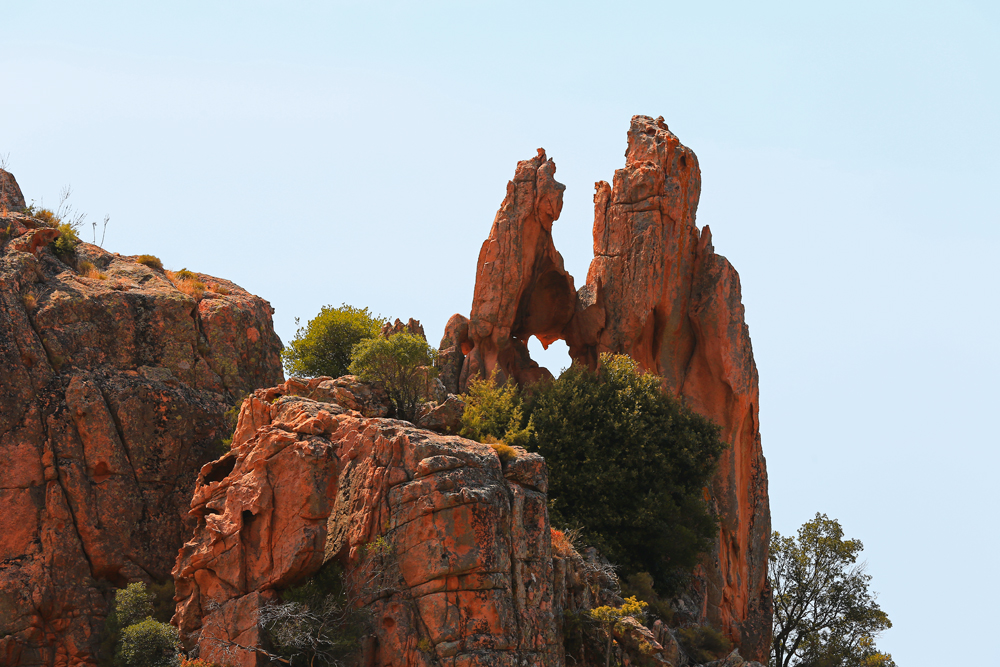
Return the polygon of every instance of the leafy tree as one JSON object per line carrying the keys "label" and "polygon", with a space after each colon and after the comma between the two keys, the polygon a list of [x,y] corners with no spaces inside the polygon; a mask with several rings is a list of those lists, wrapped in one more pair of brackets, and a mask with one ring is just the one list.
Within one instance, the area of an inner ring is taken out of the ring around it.
{"label": "leafy tree", "polygon": [[703,487],[709,482],[725,444],[719,440],[719,427],[709,420],[694,413],[661,390],[661,378],[642,373],[630,357],[603,354],[596,374],[577,364],[564,372],[558,380],[535,386],[529,408],[534,435],[533,447],[545,457],[549,470],[550,515],[554,524],[580,527],[585,538],[619,566],[623,575],[649,572],[660,595],[669,595],[678,590],[701,553],[709,549],[718,524],[703,500]]}
{"label": "leafy tree", "polygon": [[296,331],[295,336],[281,353],[285,369],[289,375],[307,377],[326,376],[339,377],[348,373],[353,347],[362,341],[378,336],[385,319],[371,314],[366,307],[361,309],[344,304],[338,308],[324,306],[318,315]]}
{"label": "leafy tree", "polygon": [[169,624],[148,618],[130,625],[123,630],[117,660],[118,664],[129,667],[177,667],[181,664],[178,653],[179,643],[177,630]]}
{"label": "leafy tree", "polygon": [[[154,586],[154,592],[149,591],[144,582],[135,582],[115,592],[115,607],[105,624],[105,635],[112,645],[118,644],[113,663],[120,667],[175,667],[179,664],[178,649],[179,643],[176,629],[167,623],[157,620],[154,616],[169,615],[163,598],[172,592],[172,583]],[[104,641],[101,646],[105,651],[109,648]]]}
{"label": "leafy tree", "polygon": [[843,540],[843,530],[836,520],[818,512],[814,519],[802,525],[796,538],[784,537],[775,531],[771,538],[768,571],[774,607],[771,667],[896,667],[890,655],[877,652],[874,639],[892,625],[887,615],[880,609],[868,587],[871,576],[865,573],[866,563],[856,563],[863,546],[860,540]]}
{"label": "leafy tree", "polygon": [[397,333],[388,337],[378,336],[364,340],[354,346],[349,371],[363,381],[381,386],[393,401],[396,417],[414,422],[420,403],[426,396],[428,374],[437,352],[422,338],[409,333]]}

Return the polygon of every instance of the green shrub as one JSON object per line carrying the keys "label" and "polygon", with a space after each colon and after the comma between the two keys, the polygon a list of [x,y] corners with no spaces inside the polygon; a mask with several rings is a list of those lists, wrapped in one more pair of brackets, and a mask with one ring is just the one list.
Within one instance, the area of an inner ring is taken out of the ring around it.
{"label": "green shrub", "polygon": [[124,667],[178,667],[180,663],[178,652],[179,644],[177,629],[168,624],[147,618],[139,622],[128,625],[122,632],[119,650],[116,656],[116,663]]}
{"label": "green shrub", "polygon": [[426,367],[433,365],[436,352],[423,338],[409,333],[397,333],[386,338],[381,335],[361,341],[353,348],[349,371],[363,381],[378,385],[385,390],[394,405],[396,417],[413,422],[419,406],[425,397],[427,385]]}
{"label": "green shrub", "polygon": [[183,268],[175,273],[175,278],[182,281],[185,280],[197,280],[197,275],[190,271],[185,268]]}
{"label": "green shrub", "polygon": [[135,582],[115,592],[115,610],[120,627],[127,627],[144,619],[153,616],[153,603],[155,596],[148,591],[145,582]]}
{"label": "green shrub", "polygon": [[386,319],[369,313],[367,308],[357,308],[344,304],[338,308],[324,306],[316,317],[309,321],[305,327],[300,327],[293,338],[281,353],[286,372],[291,376],[310,377],[324,376],[339,377],[348,373],[353,347],[362,341],[378,336]]}
{"label": "green shrub", "polygon": [[476,378],[470,381],[467,392],[462,398],[467,403],[461,419],[461,435],[477,441],[490,443],[499,441],[508,446],[529,446],[532,432],[531,425],[525,417],[522,398],[515,382],[509,379],[506,383],[500,384],[496,382],[496,372],[487,379]]}
{"label": "green shrub", "polygon": [[69,257],[75,252],[75,248],[81,241],[78,235],[78,229],[79,225],[75,225],[71,222],[60,222],[57,227],[61,234],[52,242],[51,247],[56,254],[61,257]]}
{"label": "green shrub", "polygon": [[651,613],[668,625],[673,625],[675,613],[668,600],[661,598],[655,590],[652,576],[647,572],[641,572],[634,574],[628,575],[622,585],[622,597],[633,596],[648,604]]}
{"label": "green shrub", "polygon": [[696,663],[702,663],[720,659],[728,655],[732,649],[732,643],[720,631],[708,626],[697,626],[677,630],[677,640],[692,661]]}
{"label": "green shrub", "polygon": [[138,256],[136,260],[137,262],[157,271],[162,272],[164,269],[161,260],[155,256],[146,254]]}
{"label": "green shrub", "polygon": [[535,385],[529,411],[534,433],[531,447],[545,457],[549,471],[550,518],[555,525],[581,527],[583,537],[617,565],[622,576],[648,571],[659,594],[668,597],[679,589],[702,553],[710,547],[718,525],[703,500],[703,488],[710,480],[725,445],[719,439],[719,426],[687,409],[660,388],[661,378],[642,374],[631,358],[604,354],[597,373],[575,364],[557,380]]}

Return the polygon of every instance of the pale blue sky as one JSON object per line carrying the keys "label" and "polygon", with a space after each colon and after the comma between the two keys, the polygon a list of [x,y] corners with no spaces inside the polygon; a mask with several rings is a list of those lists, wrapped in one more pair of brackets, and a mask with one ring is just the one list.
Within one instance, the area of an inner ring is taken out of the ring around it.
{"label": "pale blue sky", "polygon": [[[6,2],[2,10],[0,145],[27,198],[54,203],[62,185],[74,186],[73,204],[96,219],[111,214],[105,247],[116,252],[157,254],[167,264],[226,277],[272,301],[278,333],[285,340],[324,304],[364,304],[385,315],[420,318],[435,341],[450,313],[469,311],[476,258],[515,165],[543,145],[558,165],[557,178],[569,186],[554,238],[579,286],[591,257],[592,185],[621,167],[630,115],[660,115],[700,157],[704,184],[698,222],[712,226],[716,248],[739,269],[761,382],[761,423],[775,529],[789,533],[819,510],[840,519],[848,535],[862,539],[880,601],[896,625],[880,642],[905,667],[986,660],[1000,586],[990,574],[997,552],[997,376],[1000,132],[1000,10],[995,2],[955,2],[719,3],[174,2],[150,8],[149,3]],[[547,353],[541,362],[556,371],[569,360],[562,349]]]}

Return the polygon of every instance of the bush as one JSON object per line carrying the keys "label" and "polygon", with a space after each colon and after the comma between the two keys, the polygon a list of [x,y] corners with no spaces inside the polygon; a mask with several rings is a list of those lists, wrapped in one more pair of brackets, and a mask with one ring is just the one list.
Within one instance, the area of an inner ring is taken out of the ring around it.
{"label": "bush", "polygon": [[74,226],[73,222],[60,222],[57,227],[61,234],[53,241],[51,245],[54,252],[61,257],[67,257],[72,255],[75,251],[76,246],[82,242],[78,235],[78,225]]}
{"label": "bush", "polygon": [[115,592],[115,610],[120,627],[127,627],[153,615],[153,602],[155,596],[147,591],[146,584],[142,582],[135,582]]}
{"label": "bush", "polygon": [[318,667],[322,665],[337,665],[357,652],[361,639],[368,629],[368,618],[365,612],[355,609],[348,598],[343,581],[343,569],[334,561],[327,564],[302,585],[288,589],[281,593],[281,603],[265,607],[261,614],[261,624],[267,638],[275,653],[288,659],[291,667]]}
{"label": "bush", "polygon": [[116,662],[123,667],[179,667],[179,642],[176,627],[149,618],[144,620],[127,626],[123,631]]}
{"label": "bush", "polygon": [[496,383],[496,371],[487,379],[476,378],[470,381],[467,393],[462,397],[466,404],[461,420],[461,436],[482,442],[500,442],[508,446],[528,446],[533,431],[524,414],[522,398],[516,384],[510,379],[504,384]]}
{"label": "bush", "polygon": [[708,626],[697,626],[688,628],[682,628],[677,631],[677,638],[679,643],[694,663],[702,663],[720,659],[728,655],[732,648],[732,643],[720,631]]}
{"label": "bush", "polygon": [[679,589],[701,554],[710,547],[718,525],[703,500],[703,488],[709,481],[725,446],[719,439],[719,428],[709,420],[691,412],[661,390],[659,377],[643,374],[629,357],[603,354],[597,374],[577,365],[570,368],[557,380],[535,386],[529,409],[533,428],[532,447],[545,457],[549,470],[550,514],[553,524],[580,527],[584,538],[618,566],[622,575],[650,572],[658,593],[668,597]]}
{"label": "bush", "polygon": [[421,402],[425,399],[428,369],[433,363],[436,353],[423,338],[407,333],[397,333],[386,338],[381,335],[361,341],[353,349],[349,370],[361,380],[378,385],[384,389],[393,403],[396,417],[409,421],[415,421],[417,410]]}
{"label": "bush", "polygon": [[339,309],[327,305],[304,327],[300,327],[293,338],[281,353],[286,372],[291,376],[308,377],[324,376],[339,377],[348,373],[353,347],[362,341],[378,336],[386,319],[379,316],[374,316],[365,308],[359,309],[344,303]]}
{"label": "bush", "polygon": [[164,269],[160,259],[152,255],[144,254],[138,256],[136,260],[139,263],[162,273]]}
{"label": "bush", "polygon": [[497,454],[503,466],[517,459],[517,451],[512,447],[502,443],[492,443],[491,446]]}
{"label": "bush", "polygon": [[622,593],[623,597],[633,596],[648,604],[651,612],[658,618],[668,625],[673,625],[675,613],[668,600],[661,598],[655,590],[652,576],[647,572],[640,572],[628,576],[622,586]]}

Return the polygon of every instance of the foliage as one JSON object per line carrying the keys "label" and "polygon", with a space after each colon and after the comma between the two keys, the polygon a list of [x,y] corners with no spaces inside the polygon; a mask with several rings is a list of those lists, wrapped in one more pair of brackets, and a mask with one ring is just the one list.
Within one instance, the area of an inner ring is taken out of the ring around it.
{"label": "foliage", "polygon": [[294,337],[281,353],[286,372],[291,376],[308,377],[324,376],[339,377],[348,373],[353,347],[362,341],[378,336],[387,319],[372,315],[367,308],[357,308],[343,303],[339,308],[324,306],[316,317],[309,321],[305,327],[298,328]]}
{"label": "foliage", "polygon": [[498,455],[502,465],[505,465],[517,459],[517,451],[512,447],[502,443],[491,443],[490,445]]}
{"label": "foliage", "polygon": [[534,433],[533,448],[545,457],[549,470],[550,515],[554,524],[582,527],[583,537],[619,566],[622,575],[649,571],[661,596],[675,593],[715,535],[716,520],[704,503],[703,488],[711,478],[724,445],[719,439],[719,428],[709,420],[692,412],[661,390],[659,377],[642,374],[630,357],[603,354],[597,374],[575,364],[557,380],[535,386],[529,410]]}
{"label": "foliage", "polygon": [[866,563],[856,563],[863,546],[859,540],[844,540],[840,523],[818,512],[814,519],[802,525],[796,538],[784,537],[777,532],[772,533],[768,569],[774,608],[772,649],[770,663],[771,667],[843,667],[856,665],[894,667],[891,655],[879,653],[875,647],[875,639],[893,624],[880,608],[868,588],[871,576],[865,573]]}
{"label": "foliage", "polygon": [[[135,663],[127,661],[123,653],[126,631],[147,621],[171,628],[167,623],[174,612],[173,594],[174,588],[173,579],[167,579],[163,584],[135,582],[115,592],[113,607],[104,625],[98,664],[104,667],[111,665],[174,665],[174,662],[142,662],[145,658],[136,653]],[[143,629],[131,632],[129,651],[142,653],[146,647],[159,641],[166,630],[147,624]]]}
{"label": "foliage", "polygon": [[621,607],[601,606],[589,611],[589,616],[600,624],[607,637],[606,665],[610,665],[610,658],[614,632],[621,634],[625,632],[622,622],[625,618],[631,617],[642,623],[645,619],[647,603],[637,600],[634,596],[625,599]]}
{"label": "foliage", "polygon": [[57,227],[60,234],[51,244],[53,251],[58,255],[62,257],[70,256],[74,252],[76,247],[81,241],[78,235],[79,226],[74,226],[73,222],[60,222]]}
{"label": "foliage", "polygon": [[673,625],[675,613],[668,600],[661,598],[655,590],[652,576],[647,572],[640,572],[627,576],[622,588],[622,596],[634,596],[648,604],[651,612],[657,617],[669,625]]}
{"label": "foliage", "polygon": [[285,590],[281,595],[282,602],[262,608],[260,620],[264,632],[275,652],[289,660],[291,667],[318,667],[326,665],[339,665],[356,653],[361,638],[367,630],[368,617],[350,603],[343,581],[343,571],[335,561],[326,565],[302,585]]}
{"label": "foliage", "polygon": [[511,379],[502,384],[497,383],[495,371],[488,379],[475,378],[470,381],[467,392],[463,397],[466,406],[461,419],[461,436],[481,442],[495,442],[499,441],[508,446],[529,446],[533,428],[525,417],[522,398],[515,382]]}
{"label": "foliage", "polygon": [[721,632],[709,626],[694,626],[677,630],[677,636],[678,642],[694,663],[702,663],[723,658],[732,650],[732,644]]}
{"label": "foliage", "polygon": [[378,336],[363,340],[353,347],[349,371],[363,381],[382,386],[393,403],[396,417],[409,421],[415,421],[418,408],[426,394],[427,382],[427,367],[431,367],[437,352],[421,337],[404,332],[394,334],[388,337]]}
{"label": "foliage", "polygon": [[119,650],[115,661],[124,667],[178,667],[180,663],[178,654],[179,644],[177,630],[169,624],[147,618],[139,622],[128,625],[122,632]]}
{"label": "foliage", "polygon": [[140,581],[129,584],[126,588],[116,591],[115,598],[115,609],[118,621],[122,627],[127,627],[153,615],[153,607],[154,595],[147,591],[146,583]]}
{"label": "foliage", "polygon": [[136,261],[141,264],[160,272],[163,272],[164,268],[160,259],[154,255],[142,254],[137,257]]}
{"label": "foliage", "polygon": [[174,274],[177,280],[193,280],[197,278],[196,274],[190,271],[185,268],[183,268]]}

